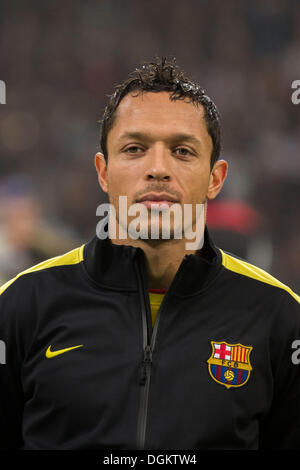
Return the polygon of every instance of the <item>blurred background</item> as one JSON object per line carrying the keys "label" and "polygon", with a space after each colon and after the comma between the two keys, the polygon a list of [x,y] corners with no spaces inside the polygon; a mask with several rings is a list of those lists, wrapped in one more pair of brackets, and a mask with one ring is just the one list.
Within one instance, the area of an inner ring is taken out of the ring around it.
{"label": "blurred background", "polygon": [[300,190],[300,105],[293,105],[291,83],[300,77],[300,2],[296,0],[225,0],[161,0],[152,2],[144,0],[58,0],[30,1],[2,0],[0,11],[0,79],[6,82],[6,105],[0,105],[0,284],[20,271],[42,260],[65,252],[87,241],[95,235],[97,205],[107,200],[98,185],[93,160],[95,152],[99,150],[99,125],[108,95],[141,61],[151,60],[157,55],[174,56],[191,78],[199,82],[216,103],[220,111],[223,137],[222,157],[229,162],[229,173],[222,192],[209,206],[207,223],[217,245],[244,258],[266,270],[299,293],[300,289],[300,223],[299,212]]}

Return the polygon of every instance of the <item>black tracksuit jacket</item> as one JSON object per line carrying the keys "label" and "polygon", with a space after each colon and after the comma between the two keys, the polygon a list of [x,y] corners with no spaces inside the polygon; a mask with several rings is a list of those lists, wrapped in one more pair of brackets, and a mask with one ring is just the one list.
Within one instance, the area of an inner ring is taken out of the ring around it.
{"label": "black tracksuit jacket", "polygon": [[[0,449],[184,449],[281,449],[300,448],[300,366],[292,361],[292,343],[300,337],[300,320],[299,297],[287,287],[264,271],[216,247],[206,227],[202,254],[185,256],[162,302],[155,324],[152,328],[145,260],[143,249],[112,244],[109,239],[101,240],[96,237],[82,247],[47,261],[20,274],[0,290]],[[239,346],[244,353],[244,360],[231,360]],[[50,358],[45,355],[50,345]]]}

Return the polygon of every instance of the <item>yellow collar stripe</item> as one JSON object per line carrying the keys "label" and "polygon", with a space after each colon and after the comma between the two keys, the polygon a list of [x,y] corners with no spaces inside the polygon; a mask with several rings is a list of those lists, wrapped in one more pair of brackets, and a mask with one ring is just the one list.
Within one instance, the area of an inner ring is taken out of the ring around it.
{"label": "yellow collar stripe", "polygon": [[247,262],[234,257],[224,252],[220,249],[222,256],[222,264],[228,269],[232,271],[257,280],[274,286],[285,290],[291,295],[300,303],[300,296],[293,292],[290,287],[282,283],[277,279],[265,271]]}
{"label": "yellow collar stripe", "polygon": [[20,273],[15,277],[4,284],[0,289],[0,295],[16,280],[21,276],[29,273],[53,267],[67,265],[71,265],[80,263],[83,259],[83,251],[84,245],[80,246],[82,247],[78,247],[62,255],[49,259],[34,266]]}

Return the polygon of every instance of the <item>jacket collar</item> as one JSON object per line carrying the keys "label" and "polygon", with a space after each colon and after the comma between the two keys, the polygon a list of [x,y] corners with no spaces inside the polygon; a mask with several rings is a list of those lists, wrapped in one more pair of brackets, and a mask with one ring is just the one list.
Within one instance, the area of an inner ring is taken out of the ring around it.
{"label": "jacket collar", "polygon": [[[136,263],[141,263],[141,268],[145,270],[145,258],[143,249],[124,245],[117,245],[111,242],[109,238],[102,240],[96,236],[84,246],[84,264],[90,278],[99,285],[113,290],[124,291],[137,291],[138,287]],[[208,231],[207,225],[205,226],[204,237],[204,243],[201,252],[185,256],[170,287],[173,293],[177,297],[184,297],[193,295],[203,290],[216,277],[222,266],[222,255],[219,249],[215,245]]]}

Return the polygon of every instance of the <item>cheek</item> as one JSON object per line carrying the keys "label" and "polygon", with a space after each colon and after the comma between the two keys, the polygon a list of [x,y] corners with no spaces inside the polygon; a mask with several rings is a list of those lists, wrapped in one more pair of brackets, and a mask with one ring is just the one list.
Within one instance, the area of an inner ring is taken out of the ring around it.
{"label": "cheek", "polygon": [[116,194],[125,195],[134,193],[135,187],[141,179],[144,173],[144,169],[142,160],[137,159],[134,161],[118,161],[111,163],[111,165],[108,169],[107,179],[109,190]]}
{"label": "cheek", "polygon": [[130,190],[132,187],[132,179],[129,174],[125,174],[128,172],[123,172],[118,169],[112,167],[108,173],[107,184],[108,194],[110,201],[116,205],[118,205],[118,196],[130,195]]}
{"label": "cheek", "polygon": [[207,194],[209,183],[209,175],[198,172],[195,172],[185,179],[182,183],[185,189],[186,198],[192,203],[203,203]]}

